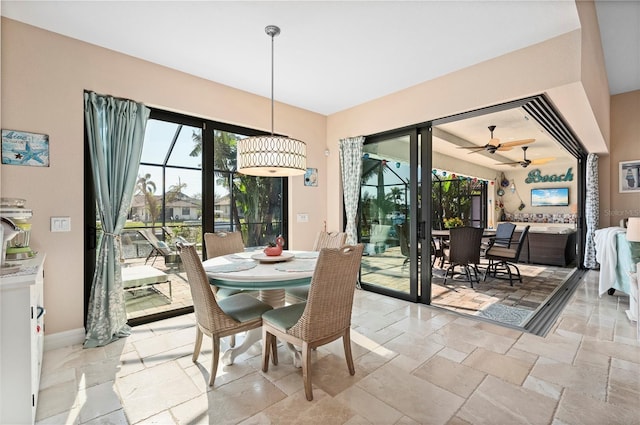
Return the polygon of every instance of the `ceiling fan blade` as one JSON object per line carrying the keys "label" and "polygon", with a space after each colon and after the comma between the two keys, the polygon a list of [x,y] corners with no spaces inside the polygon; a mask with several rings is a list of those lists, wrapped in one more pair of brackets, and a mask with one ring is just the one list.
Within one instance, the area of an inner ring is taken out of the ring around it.
{"label": "ceiling fan blade", "polygon": [[543,158],[531,160],[531,164],[536,165],[540,165],[545,164],[556,159],[555,157],[549,157],[547,158]]}
{"label": "ceiling fan blade", "polygon": [[535,139],[524,139],[520,140],[513,141],[507,142],[501,143],[501,147],[510,147],[523,145],[535,142]]}
{"label": "ceiling fan blade", "polygon": [[488,143],[488,145],[495,146],[493,147],[498,147],[500,144],[500,139],[496,138],[491,138]]}
{"label": "ceiling fan blade", "polygon": [[499,163],[495,163],[495,165],[505,165],[516,166],[521,164],[521,161],[515,161],[513,162],[507,162]]}
{"label": "ceiling fan blade", "polygon": [[500,146],[495,150],[500,151],[509,151],[513,149],[513,147],[509,146],[501,145],[503,146]]}
{"label": "ceiling fan blade", "polygon": [[480,151],[485,149],[485,146],[461,146],[456,148],[461,149],[470,149],[474,151]]}

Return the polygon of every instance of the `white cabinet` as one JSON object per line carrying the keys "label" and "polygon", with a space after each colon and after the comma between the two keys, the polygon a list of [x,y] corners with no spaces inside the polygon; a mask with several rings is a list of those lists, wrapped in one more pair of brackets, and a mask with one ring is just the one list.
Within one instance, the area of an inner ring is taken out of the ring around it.
{"label": "white cabinet", "polygon": [[44,276],[43,269],[45,255],[39,254],[34,258],[20,262],[21,269],[18,273],[0,277],[0,424],[34,424],[37,402],[44,341],[44,320],[43,291]]}

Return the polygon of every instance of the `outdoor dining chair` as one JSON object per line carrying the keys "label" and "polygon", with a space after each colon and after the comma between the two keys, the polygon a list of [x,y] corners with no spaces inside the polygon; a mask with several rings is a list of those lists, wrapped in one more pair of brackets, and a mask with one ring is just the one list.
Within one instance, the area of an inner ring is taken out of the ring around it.
{"label": "outdoor dining chair", "polygon": [[[478,276],[479,272],[477,265],[480,261],[480,252],[483,233],[485,229],[472,227],[459,227],[450,229],[449,248],[449,266],[446,270],[443,284],[446,284],[449,273],[451,273],[451,278],[453,278],[456,266],[460,266],[464,271],[467,280],[473,289],[473,283],[479,281]],[[473,278],[471,273],[473,271]]]}
{"label": "outdoor dining chair", "polygon": [[519,270],[516,264],[517,263],[524,244],[528,241],[527,236],[530,227],[528,224],[522,232],[516,246],[512,247],[493,246],[487,250],[485,257],[491,261],[485,272],[483,280],[486,280],[487,275],[497,278],[508,279],[512,287],[513,285],[513,274],[515,273],[519,282],[522,283],[522,278]]}
{"label": "outdoor dining chair", "polygon": [[342,337],[346,361],[350,375],[355,375],[355,368],[352,356],[350,338],[351,316],[354,294],[362,257],[363,244],[346,245],[339,249],[325,248],[321,250],[310,285],[309,296],[306,303],[295,304],[265,312],[263,316],[263,332],[262,371],[267,373],[270,353],[273,357],[273,364],[277,366],[276,338],[301,347],[303,381],[307,400],[313,400],[311,377],[311,350]]}
{"label": "outdoor dining chair", "polygon": [[[495,236],[489,238],[488,242],[482,244],[482,250],[485,254],[487,250],[493,246],[498,246],[502,247],[509,248],[511,244],[511,240],[516,227],[516,225],[512,223],[508,222],[503,222],[498,224],[496,231]],[[490,265],[493,260],[489,260]]]}
{"label": "outdoor dining chair", "polygon": [[199,355],[204,334],[212,338],[212,360],[209,383],[209,387],[214,385],[220,353],[220,338],[261,327],[262,323],[262,314],[273,309],[273,307],[247,294],[236,294],[223,299],[217,300],[213,292],[200,258],[194,246],[179,242],[177,246],[186,272],[193,302],[196,319],[196,338],[192,360],[195,364]]}

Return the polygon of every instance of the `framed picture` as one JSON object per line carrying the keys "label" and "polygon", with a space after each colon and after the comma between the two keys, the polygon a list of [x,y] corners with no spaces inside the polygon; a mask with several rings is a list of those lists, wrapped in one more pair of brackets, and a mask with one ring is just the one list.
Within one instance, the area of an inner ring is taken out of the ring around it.
{"label": "framed picture", "polygon": [[47,135],[13,130],[8,130],[2,129],[2,142],[1,146],[2,152],[2,164],[30,166],[49,167],[49,136]]}
{"label": "framed picture", "polygon": [[307,168],[304,177],[304,185],[307,186],[317,186],[317,169],[315,168]]}
{"label": "framed picture", "polygon": [[640,158],[639,160],[627,161],[623,161],[619,163],[619,192],[623,193],[640,192]]}

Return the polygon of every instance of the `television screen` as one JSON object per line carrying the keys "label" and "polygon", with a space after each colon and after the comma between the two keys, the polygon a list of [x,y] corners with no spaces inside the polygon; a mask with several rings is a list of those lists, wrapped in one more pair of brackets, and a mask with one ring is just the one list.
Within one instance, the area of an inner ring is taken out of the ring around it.
{"label": "television screen", "polygon": [[541,188],[531,189],[531,206],[569,206],[569,188]]}

